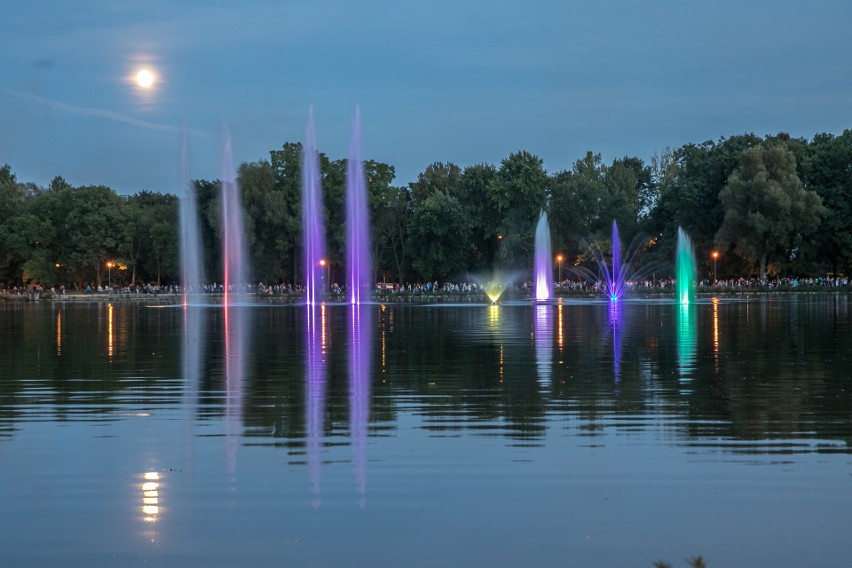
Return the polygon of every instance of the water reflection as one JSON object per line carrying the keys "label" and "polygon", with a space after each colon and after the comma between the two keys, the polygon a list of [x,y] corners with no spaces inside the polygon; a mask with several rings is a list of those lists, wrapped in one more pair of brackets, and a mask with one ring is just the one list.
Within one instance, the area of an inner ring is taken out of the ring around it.
{"label": "water reflection", "polygon": [[198,396],[199,386],[202,374],[202,362],[204,358],[204,349],[206,322],[206,313],[203,308],[189,304],[183,304],[183,326],[182,363],[184,423],[187,468],[191,469],[193,455],[192,453],[194,434],[193,427],[198,404]]}
{"label": "water reflection", "polygon": [[56,347],[57,357],[61,356],[62,346],[62,310],[57,311],[56,324]]}
{"label": "water reflection", "polygon": [[161,474],[155,471],[147,471],[141,475],[141,484],[136,487],[141,490],[141,519],[145,526],[143,533],[146,540],[152,544],[159,544],[159,528],[158,524],[163,513],[161,492],[162,486]]}
{"label": "water reflection", "polygon": [[623,321],[623,302],[610,302],[609,307],[609,325],[612,336],[613,365],[614,381],[616,384],[620,382],[621,378],[622,337],[624,328]]}
{"label": "water reflection", "polygon": [[110,302],[108,305],[108,357],[110,361],[112,361],[113,351],[113,313],[114,309],[112,304]]}
{"label": "water reflection", "polygon": [[564,339],[563,310],[563,306],[562,299],[560,296],[558,303],[557,311],[558,317],[557,322],[558,344],[560,356],[562,352],[564,347]]}
{"label": "water reflection", "polygon": [[719,371],[719,313],[718,315],[719,307],[719,299],[715,297],[712,299],[713,335],[713,348],[714,370],[718,376]]}
{"label": "water reflection", "polygon": [[682,383],[689,383],[692,379],[695,366],[697,342],[697,327],[696,306],[693,304],[678,304],[675,308],[677,311],[677,346],[679,377]]}
{"label": "water reflection", "polygon": [[536,358],[536,363],[539,383],[543,389],[547,389],[551,383],[552,365],[553,333],[553,319],[552,306],[544,304],[535,305],[534,335]]}
{"label": "water reflection", "polygon": [[357,487],[361,498],[361,506],[365,506],[367,481],[366,462],[366,448],[369,424],[371,379],[372,315],[370,307],[353,304],[350,310],[351,340],[350,348],[349,389],[350,429],[353,464]]}
{"label": "water reflection", "polygon": [[225,363],[225,412],[224,425],[227,453],[227,473],[233,476],[236,472],[237,452],[242,426],[243,383],[245,375],[245,363],[249,314],[246,306],[230,305],[226,303],[222,307],[224,314]]}
{"label": "water reflection", "polygon": [[143,521],[150,523],[155,523],[159,520],[160,508],[160,497],[159,493],[160,483],[160,477],[158,472],[146,472],[143,476],[144,481],[141,486],[142,492],[142,505]]}
{"label": "water reflection", "polygon": [[307,304],[305,343],[306,355],[306,387],[305,391],[306,401],[306,447],[313,506],[318,507],[320,503],[319,498],[321,491],[321,455],[323,447],[323,436],[325,428],[327,336],[326,327],[326,306],[323,302],[319,307]]}

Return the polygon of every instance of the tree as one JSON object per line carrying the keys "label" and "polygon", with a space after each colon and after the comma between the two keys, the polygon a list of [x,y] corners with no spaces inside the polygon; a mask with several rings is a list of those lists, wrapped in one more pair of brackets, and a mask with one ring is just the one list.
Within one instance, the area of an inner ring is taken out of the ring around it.
{"label": "tree", "polygon": [[499,214],[501,219],[499,230],[502,237],[502,244],[498,254],[499,260],[527,265],[533,249],[533,235],[539,212],[546,207],[546,187],[548,179],[541,159],[524,150],[510,155],[502,161],[498,173],[497,183],[491,185],[489,195],[491,204]]}
{"label": "tree", "polygon": [[426,280],[437,278],[442,280],[458,275],[466,270],[470,251],[469,240],[471,223],[461,204],[456,197],[439,190],[424,200],[415,211],[412,229],[412,237],[414,252],[413,266]]}
{"label": "tree", "polygon": [[852,130],[845,130],[840,136],[836,137],[830,134],[819,134],[815,136],[802,166],[802,178],[806,188],[814,191],[820,195],[827,210],[826,216],[814,236],[816,248],[831,265],[835,277],[839,271],[838,263],[848,272],[852,261]]}
{"label": "tree", "polygon": [[292,219],[288,219],[291,210],[283,192],[277,190],[275,172],[269,162],[263,160],[253,163],[244,163],[240,165],[238,175],[238,185],[241,192],[246,234],[251,268],[250,273],[255,281],[278,282],[284,279],[289,254],[292,249],[292,243],[287,238],[291,231]]}
{"label": "tree", "polygon": [[554,250],[562,252],[570,263],[584,252],[584,243],[597,232],[601,232],[606,225],[604,204],[607,197],[607,190],[602,180],[579,174],[575,171],[562,171],[551,177],[549,184],[550,203],[549,212],[549,220]]}
{"label": "tree", "polygon": [[725,186],[730,175],[739,164],[740,156],[745,149],[760,144],[762,139],[753,134],[744,134],[721,139],[717,142],[709,141],[698,144],[689,143],[671,153],[665,152],[656,162],[653,176],[658,192],[654,206],[643,221],[644,231],[653,236],[653,241],[656,245],[649,256],[658,262],[673,259],[678,227],[682,227],[691,237],[695,245],[700,271],[708,270],[709,251],[714,248],[714,239],[722,223],[725,212],[718,195]]}
{"label": "tree", "polygon": [[457,187],[457,195],[471,222],[471,243],[473,247],[473,269],[482,269],[491,266],[494,262],[500,242],[499,236],[502,218],[498,209],[494,207],[490,201],[490,194],[497,191],[498,177],[496,168],[489,164],[477,164],[466,167],[463,171]]}
{"label": "tree", "polygon": [[138,271],[144,281],[155,281],[157,285],[176,280],[179,272],[178,243],[179,236],[178,217],[178,198],[174,195],[143,191],[129,198],[127,204],[122,213],[128,228],[120,256],[133,268],[130,283],[135,283]]}
{"label": "tree", "polygon": [[774,144],[767,147],[760,145],[744,150],[740,158],[740,164],[729,177],[727,185],[720,193],[719,197],[725,211],[724,220],[716,236],[719,242],[734,249],[737,254],[747,259],[759,262],[761,279],[765,279],[767,258],[780,247],[789,246],[800,233],[814,230],[826,212],[821,199],[815,192],[805,190],[796,172],[796,161],[793,153],[780,144]]}
{"label": "tree", "polygon": [[[372,219],[377,242],[381,247],[390,251],[397,277],[397,282],[403,285],[406,267],[409,239],[409,227],[412,213],[411,202],[411,194],[407,188],[389,186],[385,188],[379,188],[375,195],[376,206],[372,213]],[[385,263],[378,263],[377,267],[379,271],[385,272]]]}
{"label": "tree", "polygon": [[437,162],[428,166],[424,172],[420,173],[417,180],[409,185],[415,205],[422,203],[428,198],[438,192],[442,192],[446,195],[456,195],[461,175],[461,171],[459,167],[452,163],[445,163]]}

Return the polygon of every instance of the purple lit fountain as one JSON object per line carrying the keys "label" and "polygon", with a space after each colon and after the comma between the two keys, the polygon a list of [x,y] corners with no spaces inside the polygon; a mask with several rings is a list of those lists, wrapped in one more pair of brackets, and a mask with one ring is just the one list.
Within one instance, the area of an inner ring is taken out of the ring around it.
{"label": "purple lit fountain", "polygon": [[360,142],[360,109],[356,108],[352,131],[347,168],[347,192],[346,199],[347,221],[347,284],[349,289],[350,303],[354,305],[369,301],[372,283],[369,236],[369,224],[366,187],[366,180],[361,159]]}
{"label": "purple lit fountain", "polygon": [[626,289],[626,278],[628,271],[626,266],[622,266],[621,255],[621,243],[617,223],[613,219],[612,226],[612,260],[609,268],[604,261],[600,263],[603,279],[604,277],[604,291],[611,301],[616,302],[621,299]]}
{"label": "purple lit fountain", "polygon": [[310,107],[302,159],[302,223],[305,254],[304,258],[305,266],[306,304],[310,306],[315,304],[323,288],[324,263],[325,259],[324,225],[322,203],[322,187],[318,153],[316,148],[313,115],[313,108]]}
{"label": "purple lit fountain", "polygon": [[659,266],[655,263],[648,263],[639,268],[635,267],[639,249],[648,241],[636,238],[628,249],[626,254],[622,258],[621,243],[617,223],[613,219],[612,226],[612,244],[611,263],[607,263],[601,250],[596,246],[589,247],[599,269],[597,274],[584,267],[571,268],[571,271],[592,284],[599,285],[600,289],[611,302],[618,302],[624,297],[628,290],[630,282],[639,280]]}
{"label": "purple lit fountain", "polygon": [[535,234],[534,282],[535,288],[535,300],[542,301],[550,300],[553,296],[553,275],[551,257],[551,246],[550,233],[546,211],[541,211]]}

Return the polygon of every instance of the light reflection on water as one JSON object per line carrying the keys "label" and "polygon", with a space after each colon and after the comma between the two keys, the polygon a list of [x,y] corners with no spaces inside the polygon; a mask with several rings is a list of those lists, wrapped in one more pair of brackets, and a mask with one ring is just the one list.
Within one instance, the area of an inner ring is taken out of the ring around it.
{"label": "light reflection on water", "polygon": [[[19,537],[3,545],[13,561],[33,555],[32,541],[46,542],[43,565],[51,565],[48,547],[62,550],[57,523],[72,509],[110,523],[110,540],[123,560],[144,557],[155,549],[136,550],[130,538],[142,512],[146,535],[169,565],[226,565],[245,560],[267,565],[290,559],[306,565],[353,545],[364,560],[388,564],[380,552],[419,551],[412,566],[447,561],[463,533],[468,548],[495,565],[518,565],[510,542],[538,543],[525,559],[545,566],[569,555],[581,564],[635,565],[702,554],[734,564],[763,563],[765,547],[751,544],[755,531],[725,529],[731,517],[771,534],[780,550],[777,566],[806,560],[800,551],[839,540],[852,518],[848,481],[852,434],[852,344],[846,295],[741,301],[714,299],[683,307],[668,301],[626,301],[614,311],[609,303],[575,301],[551,305],[508,304],[434,307],[413,305],[316,306],[313,314],[301,306],[145,310],[133,305],[0,306],[0,494],[17,523],[0,520],[0,528]],[[97,527],[90,522],[62,529],[89,554],[89,565],[114,565],[115,557],[95,555]],[[673,536],[663,549],[648,548],[654,537],[644,529],[647,511],[653,511],[654,529]],[[736,543],[740,556],[726,557],[718,542]],[[408,534],[429,535],[431,546],[422,549]],[[163,509],[163,484],[168,474],[168,509]],[[43,466],[62,462],[65,475]],[[622,539],[616,548],[606,535],[615,533]],[[820,532],[807,528],[821,518]],[[838,564],[829,553],[822,565]]]}

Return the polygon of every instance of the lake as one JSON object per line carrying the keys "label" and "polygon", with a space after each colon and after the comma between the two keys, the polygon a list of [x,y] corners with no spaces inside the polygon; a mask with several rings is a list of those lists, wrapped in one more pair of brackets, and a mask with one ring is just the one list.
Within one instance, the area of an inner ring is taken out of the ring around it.
{"label": "lake", "polygon": [[665,299],[629,299],[619,304],[577,299],[555,304],[400,304],[303,306],[259,304],[229,308],[166,306],[128,302],[0,304],[0,566],[425,566],[650,566],[659,559],[684,567],[688,558],[701,554],[711,566],[849,566],[852,544],[852,344],[848,294],[781,294],[752,298],[704,298],[686,307]]}

